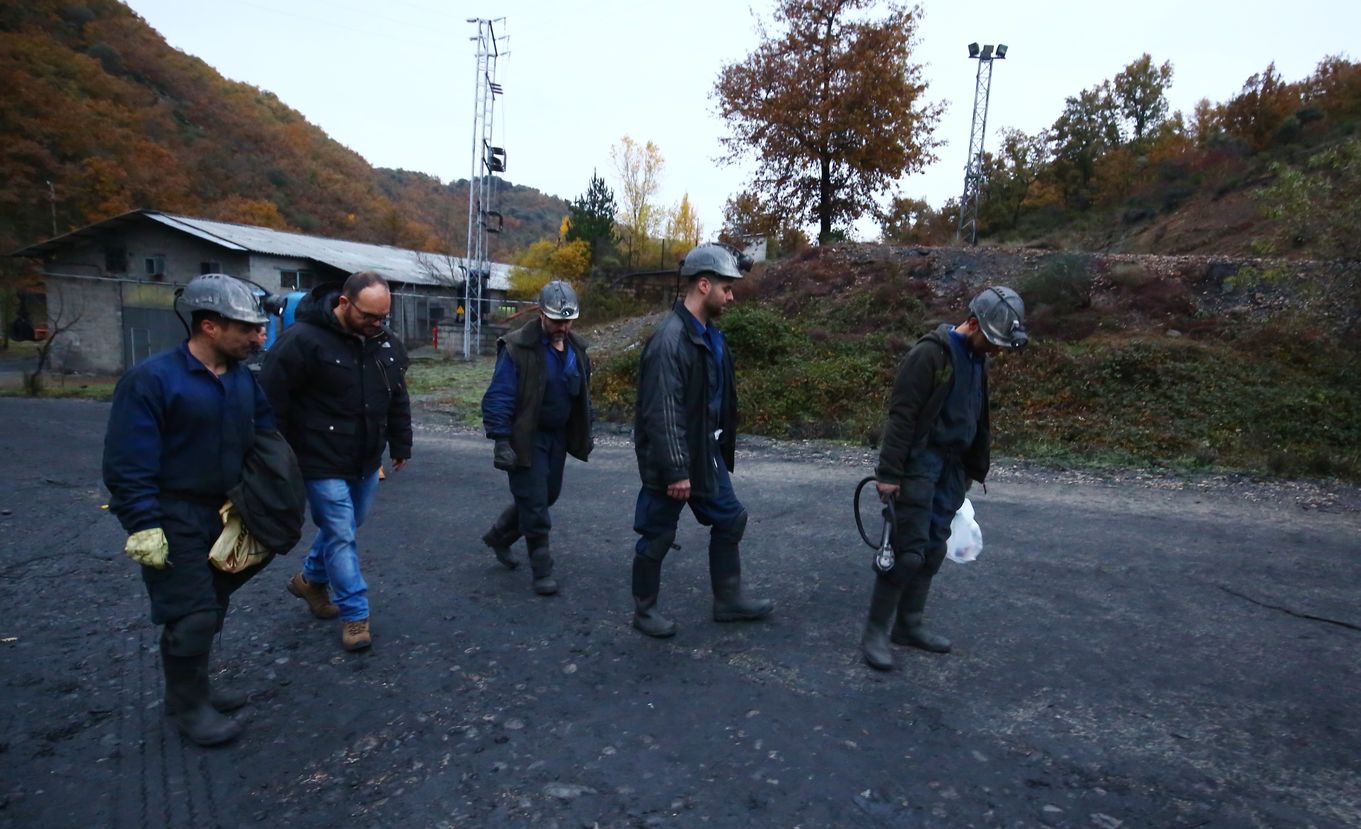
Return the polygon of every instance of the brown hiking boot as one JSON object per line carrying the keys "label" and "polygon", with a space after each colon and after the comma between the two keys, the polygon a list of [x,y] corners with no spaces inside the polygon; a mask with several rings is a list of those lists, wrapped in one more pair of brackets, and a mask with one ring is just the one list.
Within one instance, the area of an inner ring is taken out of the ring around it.
{"label": "brown hiking boot", "polygon": [[286,587],[292,595],[304,599],[313,615],[319,619],[333,619],[339,615],[339,608],[330,600],[327,586],[323,584],[315,584],[307,582],[301,571],[292,577]]}
{"label": "brown hiking boot", "polygon": [[369,619],[365,619],[350,621],[342,621],[342,644],[346,651],[356,651],[366,649],[371,646],[371,637],[369,627]]}

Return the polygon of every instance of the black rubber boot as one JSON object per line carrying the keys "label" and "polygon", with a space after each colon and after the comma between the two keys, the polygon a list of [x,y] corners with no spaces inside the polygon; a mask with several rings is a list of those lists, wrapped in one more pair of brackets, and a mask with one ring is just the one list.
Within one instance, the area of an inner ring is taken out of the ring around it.
{"label": "black rubber boot", "polygon": [[931,632],[925,629],[923,624],[924,608],[932,580],[931,576],[917,575],[903,592],[897,608],[897,617],[891,633],[891,641],[895,644],[909,646],[937,653],[948,653],[951,649],[951,642],[945,637]]}
{"label": "black rubber boot", "polygon": [[774,602],[769,599],[756,599],[746,597],[742,592],[740,575],[726,577],[713,584],[714,602],[713,617],[716,622],[747,621],[760,620],[770,615],[774,609]]}
{"label": "black rubber boot", "polygon": [[661,564],[636,554],[633,562],[632,589],[635,607],[633,626],[644,634],[656,638],[668,638],[676,633],[676,625],[655,609],[660,588],[660,578]]}
{"label": "black rubber boot", "polygon": [[511,547],[519,537],[517,522],[518,516],[516,507],[513,503],[500,514],[490,530],[482,536],[483,543],[491,548],[498,561],[509,570],[517,569],[520,562],[515,557]]}
{"label": "black rubber boot", "polygon": [[894,666],[889,640],[889,629],[899,602],[900,589],[887,579],[876,575],[867,623],[862,637],[861,648],[865,661],[873,668],[884,671],[892,670]]}
{"label": "black rubber boot", "polygon": [[[223,713],[231,712],[244,707],[249,704],[250,696],[248,692],[230,687],[221,687],[211,686],[210,691],[210,705],[216,710]],[[168,717],[178,713],[173,707],[175,704],[168,695],[165,701],[165,712]]]}
{"label": "black rubber boot", "polygon": [[168,717],[185,736],[200,746],[214,746],[229,742],[240,735],[242,727],[238,721],[219,712],[212,706],[208,672],[209,653],[192,656],[173,656],[163,652],[162,657],[166,686],[166,708]]}
{"label": "black rubber boot", "polygon": [[552,578],[553,562],[550,549],[547,543],[530,549],[529,553],[531,568],[533,575],[532,588],[539,595],[547,596],[556,594],[559,588],[558,583]]}
{"label": "black rubber boot", "polygon": [[717,526],[711,531],[709,550],[709,564],[712,589],[714,598],[713,617],[717,622],[752,621],[765,618],[773,612],[774,604],[773,600],[749,598],[743,594],[741,580],[740,543],[747,523],[747,513],[743,512],[731,525]]}

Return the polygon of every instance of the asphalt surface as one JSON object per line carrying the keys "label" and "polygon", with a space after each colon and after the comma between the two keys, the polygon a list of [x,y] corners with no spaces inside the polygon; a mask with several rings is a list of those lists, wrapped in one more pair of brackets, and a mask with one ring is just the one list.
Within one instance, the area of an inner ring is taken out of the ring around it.
{"label": "asphalt surface", "polygon": [[105,510],[98,466],[106,403],[0,399],[0,466],[6,483],[0,509],[0,827],[174,826],[401,827],[1361,827],[1361,521],[1354,490],[1297,498],[1292,489],[1251,484],[1170,487],[1138,482],[1082,481],[1004,464],[975,502],[986,545],[977,563],[944,565],[927,618],[956,643],[950,656],[897,648],[898,670],[882,675],[864,666],[856,649],[870,590],[869,551],[855,539],[848,501],[853,483],[868,472],[865,454],[747,441],[733,480],[752,517],[743,553],[748,587],[779,602],[769,621],[722,625],[711,622],[704,535],[688,514],[663,574],[662,608],[681,625],[673,640],[651,641],[630,628],[629,571],[636,472],[627,440],[605,437],[589,465],[569,462],[564,496],[554,513],[560,596],[535,597],[527,570],[504,571],[477,539],[509,496],[485,440],[422,414],[413,463],[384,484],[360,543],[373,606],[374,649],[361,655],[341,651],[337,623],[315,621],[283,587],[301,552],[279,559],[238,594],[217,652],[218,679],[253,690],[245,736],[229,749],[201,749],[183,742],[163,721],[157,640],[136,568],[120,554],[124,535]]}

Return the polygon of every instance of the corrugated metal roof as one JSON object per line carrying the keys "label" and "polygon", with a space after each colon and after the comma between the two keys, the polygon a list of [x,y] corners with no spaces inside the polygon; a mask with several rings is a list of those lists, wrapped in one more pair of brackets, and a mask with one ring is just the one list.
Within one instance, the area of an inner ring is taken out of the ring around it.
{"label": "corrugated metal roof", "polygon": [[[221,222],[198,218],[146,211],[144,215],[163,224],[200,237],[208,236],[227,246],[267,254],[309,259],[326,264],[348,273],[372,269],[392,281],[422,285],[461,284],[463,280],[459,267],[467,264],[463,258],[422,252],[385,245],[377,245],[280,231],[262,227]],[[509,265],[491,262],[489,288],[503,291],[509,287]]]}
{"label": "corrugated metal roof", "polygon": [[202,230],[189,223],[170,216],[153,212],[143,212],[142,215],[178,230],[234,251],[247,252],[248,248]]}

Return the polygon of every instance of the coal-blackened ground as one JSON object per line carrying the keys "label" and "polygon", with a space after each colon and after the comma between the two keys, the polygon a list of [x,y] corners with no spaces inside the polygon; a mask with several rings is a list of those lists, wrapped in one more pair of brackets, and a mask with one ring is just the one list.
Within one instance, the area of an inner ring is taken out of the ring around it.
{"label": "coal-blackened ground", "polygon": [[987,548],[975,564],[945,564],[927,615],[956,645],[947,657],[899,649],[897,671],[879,675],[863,665],[856,650],[870,588],[869,551],[855,539],[848,496],[871,466],[866,452],[752,441],[740,455],[734,482],[752,517],[743,551],[747,586],[779,603],[766,623],[718,625],[710,620],[704,534],[688,515],[664,573],[662,607],[681,624],[675,639],[650,641],[630,628],[629,571],[636,472],[629,442],[605,435],[589,465],[570,462],[554,538],[563,592],[552,599],[533,595],[527,570],[504,571],[477,539],[508,497],[486,440],[422,414],[413,463],[384,484],[360,542],[373,605],[374,648],[367,654],[342,653],[336,624],[313,620],[283,588],[302,551],[280,559],[238,594],[219,646],[220,679],[253,690],[245,736],[231,748],[207,750],[183,743],[162,721],[157,631],[147,622],[145,596],[98,478],[106,403],[2,399],[0,470],[8,484],[0,500],[0,741],[0,827],[176,826],[715,827],[1340,827],[1361,825],[1361,610],[1361,515],[1355,489],[1232,482],[1097,481],[1001,463],[987,493],[973,493]]}

